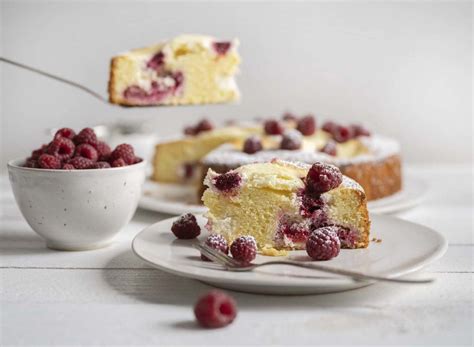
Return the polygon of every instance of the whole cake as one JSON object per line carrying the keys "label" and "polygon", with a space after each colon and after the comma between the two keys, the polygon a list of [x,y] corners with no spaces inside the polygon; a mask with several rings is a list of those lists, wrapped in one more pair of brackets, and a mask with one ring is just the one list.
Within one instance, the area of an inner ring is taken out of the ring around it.
{"label": "whole cake", "polygon": [[205,179],[206,189],[201,199],[209,210],[205,215],[208,219],[207,228],[211,234],[221,234],[229,243],[241,236],[254,236],[259,249],[265,251],[291,249],[305,249],[306,241],[311,231],[324,226],[335,226],[343,248],[366,248],[369,242],[370,222],[367,209],[366,198],[362,187],[353,180],[342,175],[337,167],[321,163],[316,163],[312,165],[296,164],[278,160],[274,160],[270,162],[245,165],[221,175],[209,169]]}
{"label": "whole cake", "polygon": [[195,35],[182,35],[170,40],[148,47],[133,50],[114,57],[111,61],[109,88],[109,98],[111,103],[133,106],[160,105],[174,105],[233,102],[239,98],[239,91],[235,82],[235,78],[240,60],[237,50],[238,40],[228,41],[218,40],[209,36]]}

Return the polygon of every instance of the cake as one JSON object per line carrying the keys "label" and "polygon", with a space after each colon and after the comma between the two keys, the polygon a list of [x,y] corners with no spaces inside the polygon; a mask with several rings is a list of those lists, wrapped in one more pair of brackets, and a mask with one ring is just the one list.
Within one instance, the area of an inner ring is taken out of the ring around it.
{"label": "cake", "polygon": [[155,45],[130,51],[113,57],[111,61],[109,87],[109,98],[111,103],[132,106],[163,105],[175,105],[221,103],[234,101],[239,99],[239,93],[235,80],[240,58],[237,51],[238,41],[222,41],[208,36],[196,35],[183,35]]}
{"label": "cake", "polygon": [[353,180],[341,174],[337,168],[329,164],[316,163],[311,166],[306,164],[297,164],[279,160],[263,163],[248,164],[220,175],[210,168],[204,181],[207,188],[202,197],[204,204],[209,210],[205,215],[208,219],[207,228],[211,234],[219,234],[225,237],[229,244],[239,236],[254,236],[259,251],[305,249],[306,241],[311,231],[323,226],[336,226],[341,244],[343,248],[366,248],[369,242],[370,222],[363,188]]}

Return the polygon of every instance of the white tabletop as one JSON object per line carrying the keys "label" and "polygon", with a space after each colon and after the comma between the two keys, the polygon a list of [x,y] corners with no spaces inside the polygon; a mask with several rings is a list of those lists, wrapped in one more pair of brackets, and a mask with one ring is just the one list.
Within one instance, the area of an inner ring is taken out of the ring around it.
{"label": "white tabletop", "polygon": [[0,203],[1,208],[0,255],[1,290],[0,345],[68,345],[72,344],[93,345],[158,345],[195,344],[202,345],[269,344],[424,344],[471,345],[473,337],[473,237],[472,172],[470,167],[441,168],[411,167],[407,173],[425,180],[430,186],[430,191],[423,204],[411,210],[400,213],[399,217],[431,227],[443,233],[449,240],[449,249],[443,258],[425,270],[438,280],[428,285],[377,284],[361,289],[334,294],[288,297],[255,295],[231,292],[238,302],[239,313],[236,321],[226,328],[215,330],[203,330],[194,323],[192,308],[197,297],[212,287],[196,281],[182,278],[150,268],[131,253],[130,246],[131,240],[142,228],[168,216],[139,210],[132,221],[119,236],[113,245],[105,249],[83,252],[60,252],[47,249],[42,239],[33,232],[22,218],[16,206],[6,178],[2,178]]}

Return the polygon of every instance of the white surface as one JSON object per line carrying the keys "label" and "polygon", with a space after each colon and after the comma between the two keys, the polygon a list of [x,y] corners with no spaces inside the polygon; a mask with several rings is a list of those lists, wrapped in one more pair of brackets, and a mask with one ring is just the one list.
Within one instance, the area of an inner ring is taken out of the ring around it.
{"label": "white surface", "polygon": [[33,230],[46,239],[49,248],[61,250],[84,250],[100,248],[109,245],[117,233],[130,222],[135,212],[140,197],[145,176],[146,161],[130,166],[100,170],[50,170],[26,168],[21,166],[25,160],[17,160],[8,162],[9,179],[15,198],[24,217]]}
{"label": "white surface", "polygon": [[410,162],[469,162],[472,158],[472,148],[468,145],[472,139],[472,1],[261,1],[257,2],[179,1],[45,1],[5,0],[1,2],[2,55],[58,74],[85,84],[106,96],[110,57],[119,52],[146,45],[183,33],[204,33],[226,38],[239,37],[243,63],[238,81],[243,97],[240,104],[202,107],[152,108],[118,108],[103,104],[79,91],[10,66],[1,65],[3,90],[1,134],[4,148],[1,156],[2,160],[24,156],[44,140],[42,128],[67,125],[76,128],[123,119],[140,121],[151,117],[158,135],[172,135],[204,115],[214,120],[276,116],[289,108],[299,113],[314,112],[320,120],[331,117],[341,121],[359,121],[378,133],[394,137],[402,144],[404,159]]}
{"label": "white surface", "polygon": [[[159,212],[178,215],[186,213],[194,213],[201,214],[205,212],[207,208],[196,203],[197,196],[195,187],[190,185],[165,183],[158,183],[147,179],[144,186],[144,192],[139,201],[139,207],[151,211]],[[403,180],[403,188],[400,192],[388,197],[368,202],[368,208],[371,213],[389,214],[409,209],[419,204],[424,198],[428,190],[427,184],[422,180],[416,178],[406,174]]]}
{"label": "white surface", "polygon": [[[362,287],[371,283],[366,281],[358,281],[308,269],[276,265],[245,272],[238,273],[225,271],[220,265],[201,261],[200,254],[193,246],[196,242],[203,242],[208,234],[205,230],[206,219],[200,215],[196,217],[203,233],[195,240],[177,240],[170,230],[176,217],[161,221],[147,228],[136,236],[132,242],[132,249],[136,255],[154,267],[176,275],[196,279],[223,288],[253,293],[289,295],[306,294],[319,294],[343,291]],[[383,242],[379,243],[371,242],[368,248],[353,250],[342,249],[338,256],[321,264],[331,267],[390,277],[398,277],[415,271],[428,265],[442,256],[447,248],[447,241],[441,234],[429,228],[395,218],[381,215],[371,215],[371,229]],[[307,256],[306,251],[293,251],[284,257],[274,257],[258,255],[253,263],[257,264],[279,259],[285,259],[311,263],[311,259]]]}
{"label": "white surface", "polygon": [[227,328],[219,330],[200,330],[193,322],[192,306],[199,295],[211,287],[196,281],[178,277],[149,267],[131,253],[130,242],[139,230],[167,216],[139,210],[130,225],[119,234],[112,247],[86,252],[57,252],[45,248],[44,242],[23,221],[4,180],[0,201],[2,210],[0,239],[1,345],[63,345],[67,344],[98,345],[158,345],[194,344],[207,345],[251,344],[342,344],[471,345],[473,337],[473,266],[474,246],[472,238],[472,168],[433,167],[422,167],[408,170],[411,174],[427,182],[432,188],[422,205],[400,214],[402,218],[428,226],[440,231],[450,242],[449,250],[443,258],[427,268],[422,276],[435,276],[438,281],[429,285],[415,286],[379,284],[356,290],[333,294],[287,297],[254,295],[231,292],[238,302],[239,312],[237,320]]}

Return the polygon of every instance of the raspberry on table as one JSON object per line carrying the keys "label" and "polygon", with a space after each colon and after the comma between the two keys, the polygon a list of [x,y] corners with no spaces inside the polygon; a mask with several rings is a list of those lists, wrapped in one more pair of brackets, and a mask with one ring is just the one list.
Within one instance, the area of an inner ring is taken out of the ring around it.
{"label": "raspberry on table", "polygon": [[235,300],[231,297],[223,292],[218,290],[213,290],[199,298],[194,307],[194,313],[197,320],[200,325],[207,328],[218,328],[223,327],[231,323],[236,318],[237,312],[237,306]]}
{"label": "raspberry on table", "polygon": [[91,168],[94,169],[102,169],[111,168],[111,165],[107,162],[103,161],[99,161],[94,163],[93,164]]}
{"label": "raspberry on table", "polygon": [[188,213],[181,216],[176,220],[172,224],[171,230],[175,236],[179,239],[191,239],[195,238],[200,235],[201,228],[198,224],[195,215]]}
{"label": "raspberry on table", "polygon": [[308,115],[298,120],[297,126],[297,130],[302,134],[305,136],[309,136],[315,133],[316,129],[316,122],[313,115]]}
{"label": "raspberry on table", "polygon": [[336,166],[319,162],[315,163],[309,170],[306,177],[306,185],[308,192],[312,193],[321,194],[333,189],[339,186],[342,182],[342,174]]}
{"label": "raspberry on table", "polygon": [[127,163],[123,160],[125,159],[119,158],[111,162],[111,166],[114,167],[122,167],[127,166]]}
{"label": "raspberry on table", "polygon": [[124,160],[127,165],[132,165],[135,161],[135,155],[133,147],[128,144],[125,143],[118,145],[112,152],[110,156],[110,161],[114,161],[120,158]]}
{"label": "raspberry on table", "polygon": [[265,120],[264,127],[265,133],[269,135],[281,135],[284,131],[284,127],[276,120],[267,120],[266,122]]}
{"label": "raspberry on table", "polygon": [[[227,255],[229,251],[229,247],[227,241],[222,235],[218,234],[212,234],[210,235],[209,235],[204,243],[208,246],[223,253]],[[211,260],[202,254],[201,255],[201,259],[204,261],[211,261]]]}
{"label": "raspberry on table", "polygon": [[83,157],[95,162],[98,160],[98,155],[97,151],[92,145],[85,143],[77,146],[75,152],[75,156]]}
{"label": "raspberry on table", "polygon": [[96,135],[93,129],[91,128],[83,128],[73,139],[74,143],[77,145],[85,143],[95,146],[97,144],[98,140]]}
{"label": "raspberry on table", "polygon": [[236,172],[228,172],[223,174],[222,174],[214,178],[213,183],[215,187],[219,190],[224,192],[228,192],[236,188],[240,185],[241,181],[241,176]]}
{"label": "raspberry on table", "polygon": [[61,162],[59,158],[55,156],[48,154],[42,154],[38,159],[38,164],[40,168],[47,169],[60,169],[61,167]]}
{"label": "raspberry on table", "polygon": [[320,152],[325,153],[332,156],[336,156],[337,154],[337,147],[335,142],[333,141],[328,141],[320,150]]}
{"label": "raspberry on table", "polygon": [[61,160],[65,160],[71,158],[74,154],[76,148],[72,140],[65,137],[58,137],[52,141],[49,145],[47,149],[47,153],[57,157]]}
{"label": "raspberry on table", "polygon": [[75,170],[75,168],[72,164],[66,163],[64,165],[63,163],[62,169],[65,170]]}
{"label": "raspberry on table", "polygon": [[353,138],[354,137],[354,133],[352,128],[347,126],[342,126],[338,125],[340,126],[335,126],[332,130],[331,134],[336,142],[343,143]]}
{"label": "raspberry on table", "polygon": [[67,164],[71,164],[76,169],[82,170],[85,169],[89,169],[93,167],[94,162],[89,159],[82,157],[78,156],[68,160]]}
{"label": "raspberry on table", "polygon": [[287,131],[282,137],[280,144],[280,149],[289,150],[296,150],[300,149],[302,145],[301,134],[299,131],[293,130],[291,131]]}
{"label": "raspberry on table", "polygon": [[327,260],[331,259],[335,257],[339,254],[340,250],[340,241],[335,228],[331,226],[318,228],[312,231],[306,243],[306,249],[307,253],[312,259],[317,260]]}
{"label": "raspberry on table", "polygon": [[261,141],[257,136],[250,136],[245,140],[243,148],[243,151],[248,154],[253,154],[262,150],[263,148]]}
{"label": "raspberry on table", "polygon": [[240,262],[245,264],[250,263],[256,258],[257,249],[257,245],[254,237],[250,236],[241,236],[233,241],[231,245],[230,250],[233,258]]}
{"label": "raspberry on table", "polygon": [[97,149],[98,156],[98,160],[101,161],[108,161],[112,151],[109,145],[102,141],[98,141],[96,146],[95,147],[96,151]]}
{"label": "raspberry on table", "polygon": [[66,138],[70,140],[72,140],[76,135],[75,131],[73,129],[69,128],[61,128],[55,133],[54,138],[55,139],[62,138]]}

